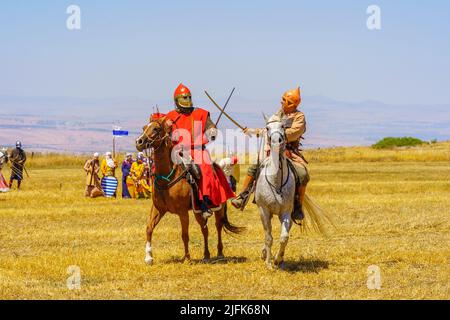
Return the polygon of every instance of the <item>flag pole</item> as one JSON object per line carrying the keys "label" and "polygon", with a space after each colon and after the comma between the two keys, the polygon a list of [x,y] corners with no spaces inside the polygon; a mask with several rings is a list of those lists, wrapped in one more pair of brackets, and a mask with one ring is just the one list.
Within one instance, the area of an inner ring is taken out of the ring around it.
{"label": "flag pole", "polygon": [[113,135],[113,159],[115,159],[115,135]]}

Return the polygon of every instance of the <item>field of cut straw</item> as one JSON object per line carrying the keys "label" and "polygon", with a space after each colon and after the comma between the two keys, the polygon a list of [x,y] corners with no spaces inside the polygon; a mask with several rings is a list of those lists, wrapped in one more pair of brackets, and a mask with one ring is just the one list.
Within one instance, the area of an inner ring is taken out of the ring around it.
{"label": "field of cut straw", "polygon": [[[230,222],[247,229],[241,236],[224,236],[226,259],[202,263],[202,237],[199,227],[191,216],[190,233],[191,263],[180,262],[183,252],[179,222],[175,215],[166,215],[154,233],[153,245],[155,264],[149,267],[144,264],[145,226],[151,202],[144,200],[103,199],[83,198],[85,177],[82,168],[85,158],[62,155],[35,155],[29,163],[30,178],[26,178],[22,190],[0,195],[0,299],[424,299],[449,299],[450,279],[450,143],[439,143],[413,148],[386,150],[375,150],[363,147],[308,150],[306,156],[310,162],[311,182],[307,193],[333,218],[336,229],[330,229],[328,237],[301,233],[298,227],[293,227],[286,254],[286,269],[269,271],[259,257],[264,238],[256,206],[251,204],[245,212],[229,209]],[[79,289],[67,287],[67,283],[74,274],[74,270],[80,270],[81,284]],[[215,256],[216,236],[214,224],[210,223],[210,250]],[[279,223],[274,219],[274,249],[278,248]],[[379,270],[377,286],[370,286],[371,270]],[[242,176],[247,167],[242,166]],[[4,169],[5,177],[10,170]]]}

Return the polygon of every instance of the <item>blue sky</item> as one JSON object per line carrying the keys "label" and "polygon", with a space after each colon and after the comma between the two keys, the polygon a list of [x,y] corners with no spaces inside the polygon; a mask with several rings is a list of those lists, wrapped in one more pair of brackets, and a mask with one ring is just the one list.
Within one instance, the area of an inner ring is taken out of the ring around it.
{"label": "blue sky", "polygon": [[[377,100],[394,104],[450,104],[450,1],[378,1],[178,1],[69,1],[53,0],[29,1],[19,0],[0,3],[0,95],[27,96],[108,97],[133,97],[159,99],[170,97],[180,80],[191,87],[195,96],[202,95],[204,89],[224,95],[235,85],[239,96],[277,101],[284,90],[300,84],[305,95],[322,95],[343,101]],[[371,3],[381,7],[382,31],[369,31],[366,27],[366,9]],[[79,5],[82,11],[80,31],[67,31],[66,26],[66,8],[71,4]]]}

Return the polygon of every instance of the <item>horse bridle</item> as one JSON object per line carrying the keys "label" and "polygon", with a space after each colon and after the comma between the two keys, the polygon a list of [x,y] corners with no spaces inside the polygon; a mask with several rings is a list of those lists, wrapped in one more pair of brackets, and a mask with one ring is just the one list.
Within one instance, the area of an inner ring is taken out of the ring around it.
{"label": "horse bridle", "polygon": [[[271,143],[273,135],[278,134],[282,137],[285,143],[286,143],[286,135],[284,131],[284,125],[282,125],[283,130],[282,134],[280,131],[277,131],[267,135],[269,143]],[[266,123],[266,128],[267,126],[267,125],[273,123],[279,122],[281,121],[273,120]],[[268,134],[270,130],[267,127],[267,132]]]}
{"label": "horse bridle", "polygon": [[[175,173],[177,165],[172,168],[172,172],[166,177],[160,176],[155,175],[155,187],[160,190],[168,190],[179,182],[184,178],[185,178],[189,170],[186,167],[183,171],[179,176],[172,180],[169,179],[174,171]],[[144,134],[148,141],[146,145],[154,145],[155,142],[159,142],[158,147],[153,147],[153,151],[157,151],[165,142],[167,146],[167,139],[170,138],[170,132],[166,132],[163,136],[160,136],[155,139],[153,139],[147,134],[147,130],[144,130]],[[168,184],[164,185],[159,184],[158,181],[162,179],[168,181]],[[162,131],[162,127],[158,127],[158,131]],[[148,125],[152,124],[150,122]]]}
{"label": "horse bridle", "polygon": [[[167,143],[167,138],[171,137],[169,132],[167,132],[162,136],[157,137],[156,139],[152,139],[147,133],[147,130],[144,130],[143,134],[147,139],[148,141],[146,145],[153,145],[156,143],[154,142],[159,142],[158,146],[157,147],[153,146],[154,151],[158,150],[162,145],[164,142]],[[159,127],[157,131],[161,131],[163,127]],[[148,127],[151,123],[151,122],[146,126]]]}
{"label": "horse bridle", "polygon": [[[289,181],[290,169],[288,164],[287,168],[288,170],[287,177],[284,183],[283,182],[283,169],[282,156],[284,152],[284,148],[281,148],[279,154],[279,169],[281,172],[281,183],[279,187],[276,186],[269,181],[267,176],[267,167],[266,165],[265,172],[265,177],[266,181],[270,187],[274,190],[275,190],[278,195],[282,196],[282,190],[284,186],[286,186]],[[269,134],[270,129],[267,129],[267,135],[269,143],[270,145],[272,140],[273,135],[278,134],[282,137],[282,138],[285,144],[286,142],[286,135],[284,131],[282,133],[279,131],[274,132]],[[266,123],[268,124],[278,122],[280,121],[273,120]],[[284,125],[283,128],[284,130]]]}

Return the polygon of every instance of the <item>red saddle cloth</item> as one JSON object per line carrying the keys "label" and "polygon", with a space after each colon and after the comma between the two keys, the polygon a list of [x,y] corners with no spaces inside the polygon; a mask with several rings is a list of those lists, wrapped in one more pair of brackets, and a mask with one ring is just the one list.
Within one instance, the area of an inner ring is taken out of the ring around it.
{"label": "red saddle cloth", "polygon": [[225,175],[221,169],[215,166],[211,160],[209,153],[204,146],[208,141],[205,136],[205,130],[206,122],[210,113],[203,109],[197,108],[189,114],[184,114],[180,113],[175,110],[168,113],[166,117],[173,122],[172,132],[176,134],[177,129],[186,130],[190,135],[181,133],[179,140],[174,143],[181,144],[187,149],[191,149],[191,156],[195,164],[199,165],[201,170],[201,177],[199,183],[199,200],[202,201],[206,196],[211,202],[210,207],[217,207],[231,198],[235,197],[234,193],[231,189]]}
{"label": "red saddle cloth", "polygon": [[[208,206],[210,208],[218,207],[220,204],[225,203],[228,199],[236,197],[230,186],[226,177],[221,168],[214,164],[210,162],[203,161],[200,165],[201,173],[201,177],[199,183],[199,200],[202,201],[206,195],[211,202]],[[208,151],[205,150],[201,150],[204,159],[210,157]],[[200,152],[200,150],[193,150],[193,152]],[[196,209],[198,209],[197,204],[196,203]]]}

